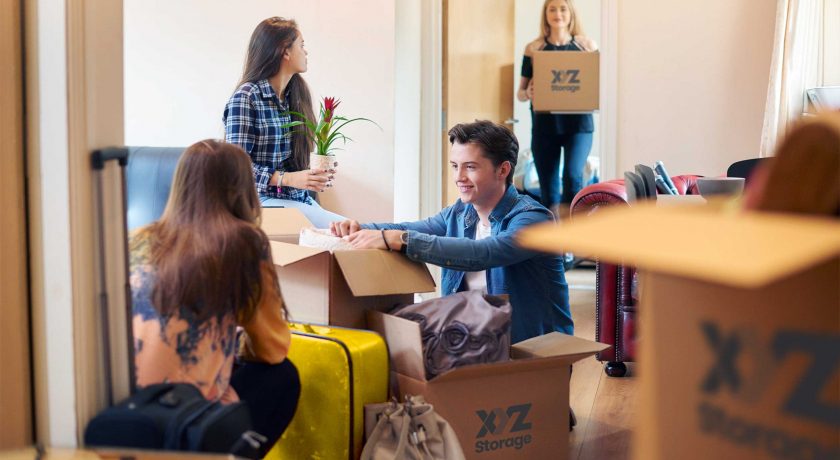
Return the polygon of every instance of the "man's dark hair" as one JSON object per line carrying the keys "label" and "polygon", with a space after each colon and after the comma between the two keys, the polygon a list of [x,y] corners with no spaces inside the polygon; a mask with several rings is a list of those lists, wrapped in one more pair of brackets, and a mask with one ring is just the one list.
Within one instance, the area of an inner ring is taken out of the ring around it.
{"label": "man's dark hair", "polygon": [[471,143],[480,146],[485,157],[492,161],[495,167],[499,167],[503,162],[508,161],[511,165],[511,169],[506,179],[508,186],[512,183],[514,170],[517,162],[519,147],[518,141],[513,133],[505,127],[487,120],[478,120],[472,123],[461,123],[454,126],[448,132],[450,144],[457,142],[461,144]]}

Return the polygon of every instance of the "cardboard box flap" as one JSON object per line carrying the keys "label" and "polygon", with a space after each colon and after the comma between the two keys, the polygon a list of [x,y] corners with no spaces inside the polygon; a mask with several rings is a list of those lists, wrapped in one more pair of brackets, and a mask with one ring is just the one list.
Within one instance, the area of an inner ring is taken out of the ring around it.
{"label": "cardboard box flap", "polygon": [[294,235],[299,234],[302,228],[312,227],[312,223],[308,220],[300,210],[292,208],[262,208],[261,227],[266,234],[270,237],[274,235]]}
{"label": "cardboard box flap", "polygon": [[399,373],[420,381],[425,381],[425,369],[422,354],[422,341],[419,323],[388,314],[371,310],[367,312],[367,319],[368,327],[382,336],[387,344],[393,370]]}
{"label": "cardboard box flap", "polygon": [[609,348],[611,345],[588,340],[558,332],[554,332],[533,338],[511,345],[511,357],[515,359],[555,357],[563,357],[568,361],[573,362]]}
{"label": "cardboard box flap", "polygon": [[294,244],[273,241],[269,241],[271,248],[272,256],[274,264],[283,267],[313,256],[327,251],[322,249],[305,247]]}
{"label": "cardboard box flap", "polygon": [[737,287],[754,288],[828,260],[840,254],[840,220],[757,212],[724,212],[714,206],[702,207],[691,206],[656,207],[654,202],[629,207],[619,206],[600,209],[594,214],[561,225],[545,224],[523,230],[519,235],[520,242],[526,247],[553,252],[571,252],[615,263],[625,263],[656,272],[673,274]]}
{"label": "cardboard box flap", "polygon": [[490,373],[497,375],[518,373],[541,370],[556,366],[567,366],[573,362],[568,356],[557,356],[538,359],[512,360],[494,363],[468,365],[450,370],[436,377],[429,382],[435,384],[469,379],[486,377]]}
{"label": "cardboard box flap", "polygon": [[[485,377],[488,372],[497,373],[512,373],[536,370],[558,365],[566,365],[609,347],[608,345],[562,334],[557,331],[547,335],[527,340],[514,345],[511,349],[512,360],[503,362],[465,366],[451,370],[433,379],[433,383]],[[383,336],[388,346],[393,371],[419,381],[426,381],[420,325],[413,321],[377,311],[367,311],[367,327]],[[538,359],[517,359],[519,358],[540,358]]]}
{"label": "cardboard box flap", "polygon": [[395,294],[408,294],[435,291],[435,284],[433,278],[424,264],[413,262],[402,254],[376,249],[336,251],[334,255],[344,277],[354,296],[390,295]]}

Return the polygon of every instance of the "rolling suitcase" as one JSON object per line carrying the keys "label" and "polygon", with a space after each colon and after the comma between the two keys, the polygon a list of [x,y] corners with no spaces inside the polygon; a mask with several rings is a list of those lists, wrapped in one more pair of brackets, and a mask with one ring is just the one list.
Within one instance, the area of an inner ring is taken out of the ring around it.
{"label": "rolling suitcase", "polygon": [[268,454],[265,459],[282,460],[309,458],[320,459],[357,459],[363,447],[364,421],[364,405],[387,401],[389,372],[387,348],[382,337],[371,331],[325,326],[291,324],[292,340],[288,357],[297,365],[301,382],[301,395],[294,418],[278,442]]}

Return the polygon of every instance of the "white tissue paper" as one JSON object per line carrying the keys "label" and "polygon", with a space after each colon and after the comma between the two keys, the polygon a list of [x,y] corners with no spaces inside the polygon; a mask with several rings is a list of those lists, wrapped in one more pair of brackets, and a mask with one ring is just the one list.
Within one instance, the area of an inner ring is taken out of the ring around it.
{"label": "white tissue paper", "polygon": [[339,237],[333,236],[328,229],[304,228],[300,230],[299,243],[300,246],[309,247],[327,250],[331,252],[338,250],[349,250],[353,249],[352,245],[348,242]]}

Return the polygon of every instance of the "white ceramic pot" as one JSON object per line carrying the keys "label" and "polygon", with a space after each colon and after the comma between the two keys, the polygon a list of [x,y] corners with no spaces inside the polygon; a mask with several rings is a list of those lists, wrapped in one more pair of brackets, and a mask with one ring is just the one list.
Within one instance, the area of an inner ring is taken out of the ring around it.
{"label": "white ceramic pot", "polygon": [[[313,152],[310,155],[310,169],[333,170],[337,167],[336,155],[320,155]],[[327,187],[333,187],[333,182],[332,180],[327,183]]]}
{"label": "white ceramic pot", "polygon": [[736,177],[706,177],[697,179],[697,186],[701,196],[706,197],[714,195],[727,195],[736,196],[740,195],[743,191],[745,183],[745,179]]}

